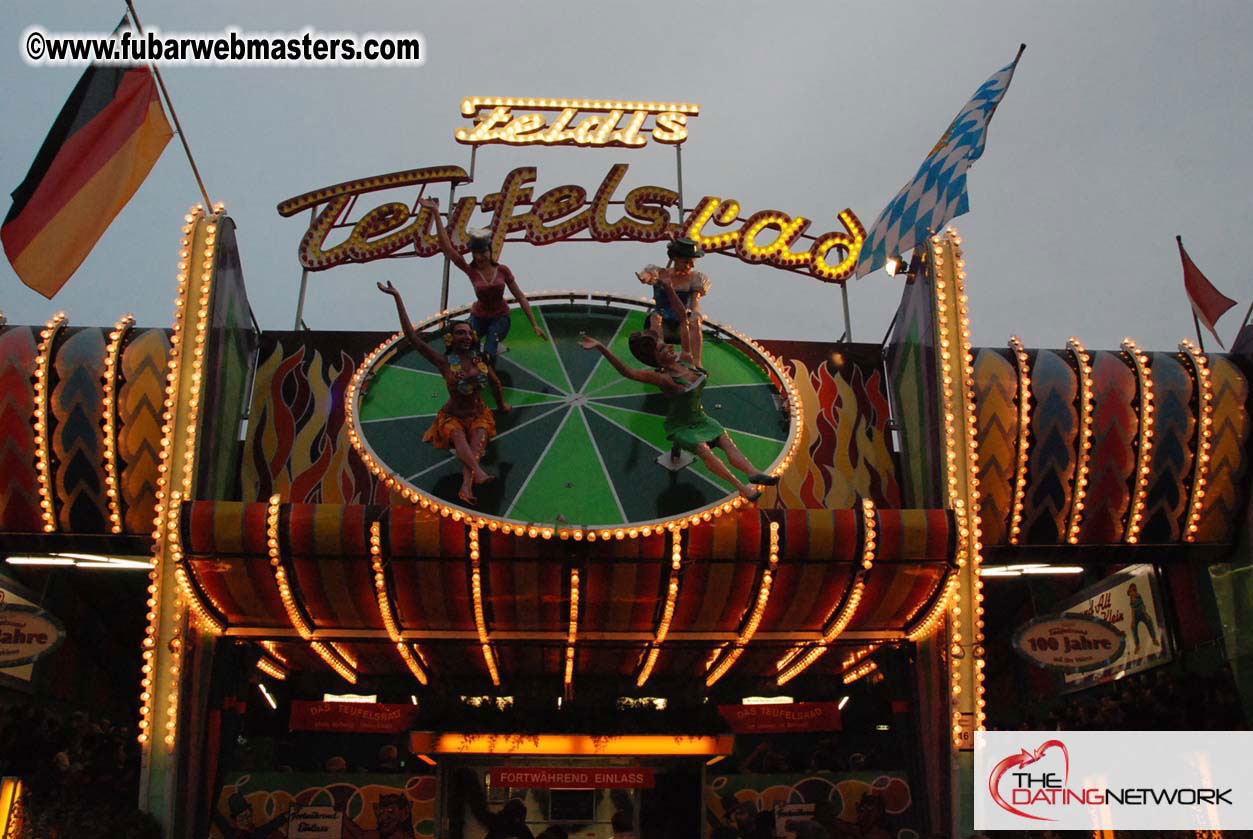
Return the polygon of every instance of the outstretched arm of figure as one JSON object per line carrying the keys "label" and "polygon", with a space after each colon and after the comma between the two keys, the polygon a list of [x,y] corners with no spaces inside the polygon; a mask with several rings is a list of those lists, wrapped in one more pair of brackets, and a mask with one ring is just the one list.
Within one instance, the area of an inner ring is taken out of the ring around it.
{"label": "outstretched arm of figure", "polygon": [[438,240],[442,251],[454,265],[464,272],[468,272],[469,266],[462,255],[454,246],[443,222],[443,218],[439,211],[438,199],[428,197],[420,200],[419,204],[423,207],[431,210]]}
{"label": "outstretched arm of figure", "polygon": [[621,360],[607,347],[602,343],[589,335],[582,335],[579,340],[579,345],[586,350],[598,350],[610,363],[621,376],[632,380],[651,384],[668,391],[673,385],[670,379],[659,372],[630,367]]}
{"label": "outstretched arm of figure", "polygon": [[507,413],[513,409],[505,402],[501,382],[493,369],[488,367],[487,372],[488,380],[499,411]]}
{"label": "outstretched arm of figure", "polygon": [[529,321],[536,335],[542,340],[547,340],[547,337],[543,330],[538,326],[534,316],[530,302],[518,285],[515,278],[510,274],[506,282],[507,286]]}
{"label": "outstretched arm of figure", "polygon": [[412,346],[430,363],[443,373],[447,370],[448,366],[446,358],[429,347],[416,333],[409,318],[399,291],[388,281],[385,286],[382,282],[377,283],[378,288],[385,293],[393,297],[396,305],[403,333]]}
{"label": "outstretched arm of figure", "polygon": [[669,299],[671,308],[678,317],[682,353],[681,359],[688,360],[696,366],[700,367],[703,348],[703,336],[700,328],[699,315],[694,318],[689,317],[689,312],[673,287],[673,283],[668,277],[663,279],[661,283]]}

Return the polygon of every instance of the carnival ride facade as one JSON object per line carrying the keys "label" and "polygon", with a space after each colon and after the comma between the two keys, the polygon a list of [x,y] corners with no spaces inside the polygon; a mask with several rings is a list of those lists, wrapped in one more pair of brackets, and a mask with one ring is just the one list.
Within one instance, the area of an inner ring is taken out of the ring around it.
{"label": "carnival ride facade", "polygon": [[[710,323],[707,405],[751,457],[782,478],[753,505],[696,467],[671,471],[658,400],[574,345],[589,330],[611,345],[644,320],[639,302],[596,293],[533,295],[551,342],[514,337],[498,365],[514,410],[489,450],[498,477],[477,508],[456,501],[453,460],[416,442],[444,396],[442,382],[387,333],[257,332],[250,321],[232,221],[220,210],[193,210],[183,227],[174,329],[138,327],[126,316],[111,328],[71,327],[59,314],[42,327],[8,325],[0,333],[6,462],[0,509],[6,548],[28,552],[82,550],[153,557],[139,699],[140,736],[148,756],[145,800],[171,824],[190,825],[206,784],[206,724],[215,646],[226,640],[251,645],[261,670],[276,678],[316,670],[352,686],[402,678],[414,692],[498,695],[520,689],[570,700],[579,694],[742,696],[749,692],[856,678],[870,669],[877,651],[913,643],[933,666],[919,676],[918,725],[930,779],[967,759],[967,736],[986,716],[984,634],[1005,630],[985,625],[980,564],[1032,557],[1170,557],[1169,573],[1232,554],[1247,497],[1248,377],[1245,360],[1194,348],[1089,350],[1074,338],[1063,349],[971,348],[960,240],[952,233],[932,239],[907,285],[887,347],[755,340]],[[926,791],[939,824],[949,809],[944,783]]]}

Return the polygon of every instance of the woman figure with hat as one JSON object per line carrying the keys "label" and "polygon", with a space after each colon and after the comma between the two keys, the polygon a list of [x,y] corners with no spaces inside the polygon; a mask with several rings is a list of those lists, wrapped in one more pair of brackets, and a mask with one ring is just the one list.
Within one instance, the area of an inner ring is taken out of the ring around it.
{"label": "woman figure with hat", "polygon": [[511,325],[508,305],[503,298],[506,287],[521,307],[537,336],[542,340],[547,340],[545,333],[537,324],[528,300],[517,284],[513,274],[508,267],[493,260],[491,253],[491,233],[482,229],[468,230],[471,260],[468,264],[450,239],[439,211],[438,198],[424,198],[418,203],[432,212],[441,249],[453,264],[467,275],[474,289],[476,301],[471,308],[469,324],[483,342],[483,354],[487,364],[494,366],[500,343],[508,333]]}
{"label": "woman figure with hat", "polygon": [[693,314],[698,331],[700,327],[700,298],[710,290],[711,282],[705,273],[694,270],[694,261],[704,255],[702,250],[694,240],[687,238],[671,239],[667,246],[668,264],[664,268],[649,264],[636,275],[642,282],[653,287],[654,307],[648,314],[646,322],[651,330],[660,331],[667,343],[675,344],[680,343],[680,324],[679,315],[671,305],[668,294],[663,287],[662,280],[668,280],[685,308]]}
{"label": "woman figure with hat", "polygon": [[422,439],[439,449],[452,449],[463,465],[463,477],[458,496],[468,505],[476,504],[473,487],[494,479],[479,464],[486,442],[496,434],[495,419],[481,396],[482,388],[490,386],[500,412],[512,410],[505,402],[500,381],[477,350],[477,334],[467,322],[455,321],[450,323],[444,337],[447,354],[443,355],[432,349],[414,330],[398,290],[389,282],[385,285],[380,282],[377,288],[394,298],[403,332],[409,342],[444,377],[449,399],[439,410],[433,424]]}
{"label": "woman figure with hat", "polygon": [[[633,333],[629,338],[629,348],[635,358],[652,368],[648,370],[629,367],[601,342],[587,335],[580,337],[580,347],[589,350],[598,350],[623,377],[655,386],[669,399],[664,427],[670,441],[700,458],[712,472],[735,486],[740,496],[749,501],[756,501],[762,493],[751,485],[776,485],[779,477],[759,472],[742,453],[719,423],[704,412],[700,399],[708,378],[707,372],[700,366],[703,346],[698,317],[689,318],[687,308],[673,287],[671,277],[663,275],[658,284],[666,295],[677,322],[682,352],[677,352],[663,340],[658,331],[651,329]],[[734,467],[746,476],[747,482],[740,480],[711,449],[716,446],[723,450]]]}

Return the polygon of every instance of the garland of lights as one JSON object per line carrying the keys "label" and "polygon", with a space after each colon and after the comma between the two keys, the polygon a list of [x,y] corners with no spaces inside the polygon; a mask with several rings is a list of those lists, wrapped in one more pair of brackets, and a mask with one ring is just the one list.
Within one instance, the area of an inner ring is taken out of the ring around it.
{"label": "garland of lights", "polygon": [[1082,520],[1089,470],[1090,455],[1093,432],[1093,389],[1091,357],[1077,337],[1072,336],[1068,342],[1068,348],[1076,360],[1079,372],[1080,394],[1080,437],[1079,454],[1070,514],[1067,527],[1067,541],[1071,544],[1078,544]]}
{"label": "garland of lights", "polygon": [[666,600],[655,636],[637,680],[637,687],[642,687],[648,679],[658,658],[661,646],[667,635],[674,613],[680,586],[680,571],[682,562],[681,541],[681,530],[676,526],[670,529],[671,543],[671,569]]}
{"label": "garland of lights", "polygon": [[371,560],[378,607],[387,633],[405,664],[421,685],[429,684],[427,675],[412,654],[402,636],[395,611],[388,590],[385,571],[382,560],[381,522],[376,521],[371,524],[370,535],[370,544]]}
{"label": "garland of lights", "polygon": [[579,572],[577,568],[572,568],[570,578],[570,600],[567,642],[565,653],[564,694],[565,699],[569,700],[572,696],[572,685],[579,610]]}
{"label": "garland of lights", "polygon": [[[399,479],[381,463],[361,433],[357,416],[362,384],[377,361],[407,341],[403,333],[396,333],[366,355],[352,377],[345,395],[345,415],[349,440],[371,473],[393,492],[421,508],[476,529],[486,527],[489,531],[532,538],[583,541],[636,539],[709,522],[744,506],[747,502],[739,496],[718,501],[679,517],[643,523],[624,528],[556,527],[502,520],[451,504],[434,497]],[[705,324],[732,337],[755,352],[786,394],[784,412],[792,419],[783,452],[765,472],[774,476],[780,475],[792,464],[801,443],[800,423],[795,420],[802,415],[800,395],[781,361],[748,336],[706,319]],[[609,303],[652,306],[654,301],[647,298],[626,298],[613,295],[573,291],[546,291],[527,296],[533,302],[549,299],[573,300],[578,298]],[[469,306],[453,310],[444,310],[414,326],[415,333],[420,333],[440,323],[467,313]]]}
{"label": "garland of lights", "polygon": [[[175,318],[170,342],[163,407],[156,496],[153,527],[153,567],[149,574],[147,623],[142,655],[141,702],[138,741],[145,746],[150,742],[153,719],[153,693],[155,689],[155,648],[160,626],[159,598],[162,582],[162,562],[165,552],[165,536],[167,524],[167,499],[170,491],[168,477],[174,442],[176,397],[180,384],[180,359],[186,310],[193,233],[196,223],[204,213],[204,208],[197,204],[184,216],[178,266],[178,282],[175,299]],[[178,634],[183,618],[182,601],[176,588],[172,603],[172,624]],[[175,721],[167,718],[165,742],[171,747],[176,733]],[[168,708],[177,709],[177,685],[167,696]],[[176,660],[181,657],[176,651],[172,640],[169,648]],[[169,672],[173,678],[179,672],[175,663]]]}
{"label": "garland of lights", "polygon": [[1018,545],[1025,503],[1029,452],[1029,438],[1031,418],[1031,383],[1029,371],[1029,357],[1018,336],[1010,336],[1009,345],[1014,354],[1018,381],[1018,422],[1017,453],[1012,511],[1009,537],[1011,545]]}
{"label": "garland of lights", "polygon": [[181,590],[192,595],[187,598],[198,624],[213,634],[220,634],[225,631],[225,625],[215,616],[222,613],[221,606],[212,602],[213,610],[208,609],[203,602],[193,594],[197,592],[189,577],[181,542],[180,523],[182,496],[176,489],[171,495],[166,532],[168,552]]}
{"label": "garland of lights", "polygon": [[499,673],[487,631],[482,595],[481,578],[479,528],[471,525],[468,536],[471,565],[471,583],[474,619],[484,660],[494,686],[500,686]]}
{"label": "garland of lights", "polygon": [[57,524],[53,499],[51,460],[49,452],[48,432],[50,425],[49,397],[52,347],[58,332],[67,322],[65,312],[57,312],[46,324],[41,332],[35,362],[34,381],[34,438],[43,530],[48,533],[56,532]]}
{"label": "garland of lights", "polygon": [[118,491],[119,475],[117,460],[117,413],[115,405],[121,348],[127,334],[135,322],[134,314],[128,313],[117,321],[109,335],[109,343],[105,355],[104,392],[102,403],[102,416],[106,491],[111,531],[116,534],[123,533],[122,510]]}
{"label": "garland of lights", "polygon": [[1197,432],[1195,463],[1189,499],[1188,514],[1184,531],[1184,539],[1188,542],[1195,542],[1204,501],[1211,459],[1213,428],[1213,396],[1211,375],[1206,358],[1191,341],[1185,339],[1179,343],[1180,350],[1185,354],[1192,366],[1198,389]]}
{"label": "garland of lights", "polygon": [[774,573],[779,559],[779,522],[771,521],[769,527],[769,549],[768,566],[763,574],[754,606],[747,622],[739,634],[733,647],[717,667],[710,672],[706,679],[706,687],[710,687],[718,681],[742,655],[746,646],[755,634],[763,615],[771,593]]}
{"label": "garland of lights", "polygon": [[876,545],[876,514],[874,502],[869,499],[862,499],[863,540],[861,568],[855,576],[853,585],[846,596],[842,607],[824,631],[821,641],[796,660],[804,648],[803,644],[796,646],[776,664],[776,669],[782,670],[777,679],[777,685],[782,686],[806,669],[829,649],[829,645],[845,630],[855,614],[863,595],[866,579],[873,565]]}
{"label": "garland of lights", "polygon": [[258,670],[275,679],[281,681],[287,679],[287,672],[281,665],[265,656],[263,656],[257,660],[256,666]]}
{"label": "garland of lights", "polygon": [[355,684],[357,680],[354,666],[337,647],[313,639],[314,632],[295,598],[283,563],[279,536],[280,496],[275,494],[270,497],[267,507],[267,548],[273,575],[289,622],[303,640],[309,641],[311,649],[329,666],[350,684]]}
{"label": "garland of lights", "polygon": [[975,692],[975,730],[983,730],[986,714],[983,635],[985,611],[981,570],[982,560],[981,497],[979,479],[978,430],[975,404],[973,353],[970,337],[969,299],[965,289],[965,263],[960,245],[962,241],[955,231],[949,231],[956,258],[956,288],[965,393],[967,494],[970,502],[969,517],[969,547],[970,575],[973,591],[973,644]]}
{"label": "garland of lights", "polygon": [[1137,544],[1143,521],[1143,513],[1146,503],[1153,448],[1153,430],[1154,420],[1153,383],[1148,356],[1140,351],[1136,343],[1130,337],[1126,337],[1121,344],[1122,348],[1130,357],[1136,374],[1139,387],[1139,426],[1137,444],[1138,452],[1133,495],[1123,542]]}

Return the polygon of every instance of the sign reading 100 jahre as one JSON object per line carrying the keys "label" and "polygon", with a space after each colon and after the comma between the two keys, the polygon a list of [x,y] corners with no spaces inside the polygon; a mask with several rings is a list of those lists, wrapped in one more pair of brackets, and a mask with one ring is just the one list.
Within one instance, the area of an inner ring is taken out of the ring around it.
{"label": "sign reading 100 jahre", "polygon": [[0,605],[0,667],[10,667],[30,663],[55,650],[65,638],[65,629],[54,616],[35,606],[15,605]]}
{"label": "sign reading 100 jahre", "polygon": [[[680,204],[678,191],[658,186],[637,186],[618,198],[629,164],[616,163],[593,191],[575,184],[555,186],[535,197],[536,167],[519,167],[506,174],[500,189],[480,197],[462,196],[449,208],[448,231],[457,248],[468,249],[467,229],[476,210],[491,214],[492,256],[498,255],[506,239],[540,245],[573,240],[579,233],[596,242],[632,241],[657,242],[679,235],[695,240],[707,251],[733,256],[746,262],[809,275],[825,282],[845,282],[854,272],[867,232],[850,208],[837,214],[841,229],[810,235],[811,218],[772,209],[757,211],[743,218],[738,200],[709,195],[702,197],[678,225],[670,220],[670,209]],[[463,167],[450,165],[411,169],[349,181],[317,189],[281,202],[276,209],[285,218],[311,209],[313,217],[298,249],[301,266],[313,271],[394,256],[433,257],[441,252],[429,209],[417,206],[416,197],[378,204],[353,221],[347,219],[361,194],[409,187],[421,191],[434,184],[459,184],[472,180]],[[475,146],[491,142],[513,145],[639,148],[649,135],[658,143],[680,144],[687,136],[686,122],[700,113],[696,104],[532,99],[474,98],[464,100],[461,113],[477,120],[474,127],[457,129],[456,141]],[[333,231],[349,228],[347,238],[327,243]],[[655,121],[651,133],[645,130],[649,116]],[[556,112],[551,121],[543,112]]]}
{"label": "sign reading 100 jahre", "polygon": [[1046,616],[1034,619],[1017,630],[1012,639],[1013,647],[1018,653],[1039,666],[1064,672],[1079,673],[1098,669],[1107,665],[1121,657],[1126,645],[1126,637],[1116,626],[1100,618],[1074,613]]}

